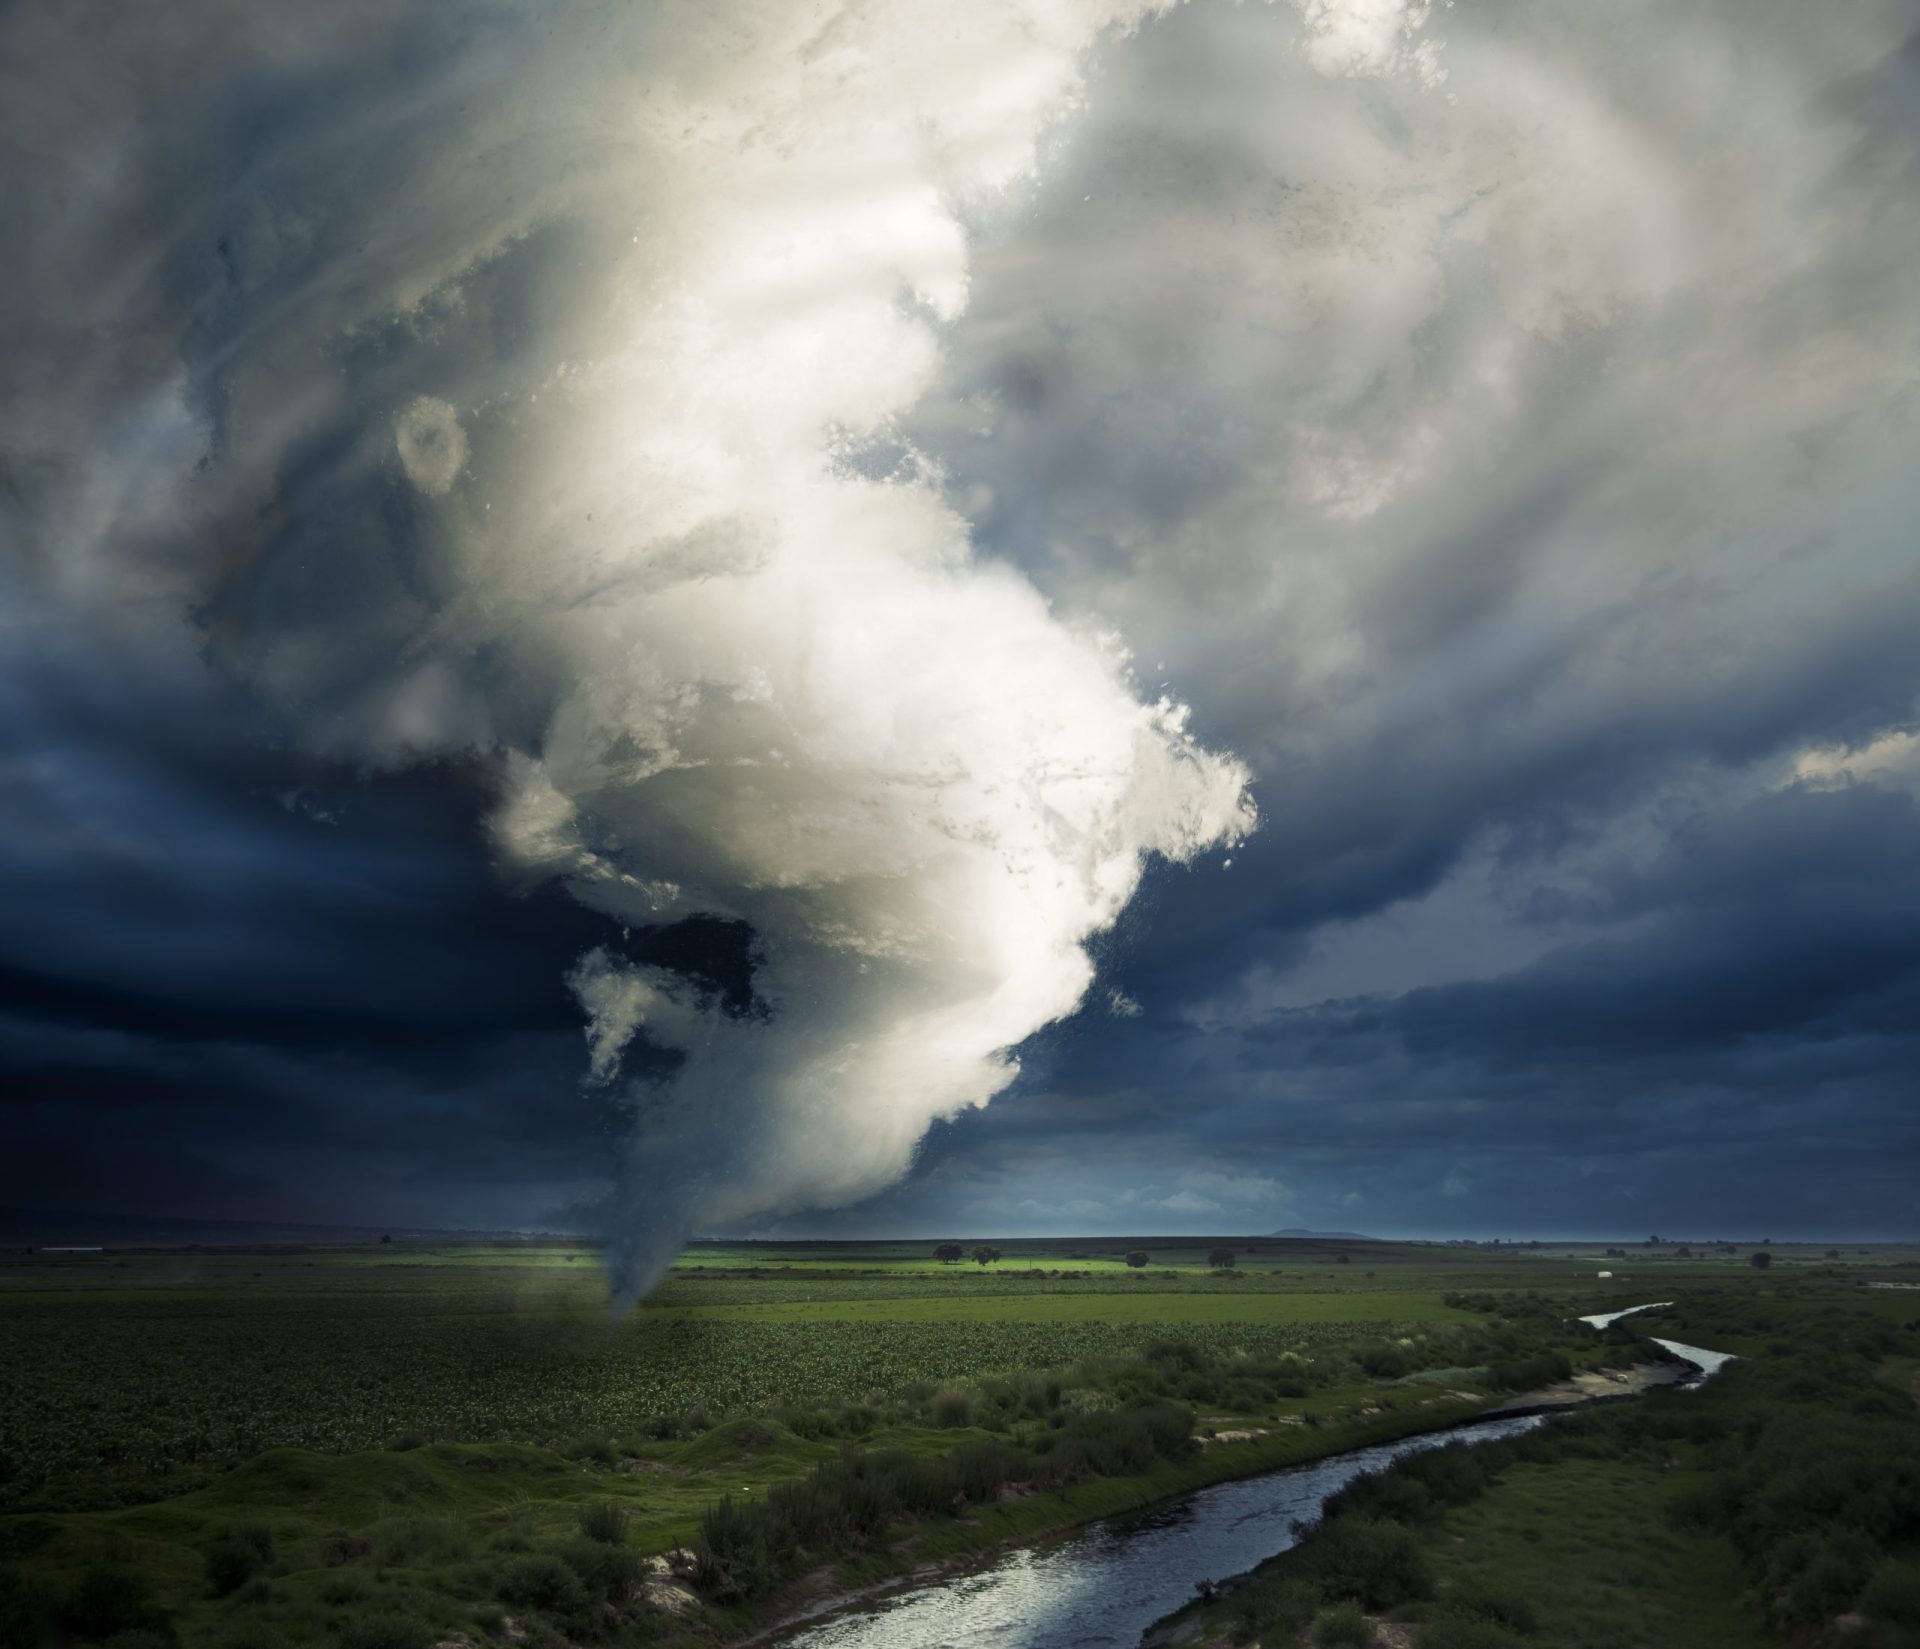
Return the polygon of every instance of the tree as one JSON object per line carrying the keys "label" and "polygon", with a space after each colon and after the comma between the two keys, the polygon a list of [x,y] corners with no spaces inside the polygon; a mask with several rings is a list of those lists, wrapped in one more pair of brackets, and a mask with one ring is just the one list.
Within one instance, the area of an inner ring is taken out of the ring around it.
{"label": "tree", "polygon": [[1224,1248],[1216,1248],[1209,1254],[1208,1263],[1213,1270],[1228,1270],[1233,1268],[1236,1257],[1232,1251]]}
{"label": "tree", "polygon": [[934,1251],[933,1258],[944,1264],[951,1264],[961,1260],[964,1252],[960,1243],[950,1242],[939,1245]]}
{"label": "tree", "polygon": [[1344,1265],[1351,1263],[1350,1257],[1347,1253],[1342,1253],[1337,1256],[1337,1263]]}
{"label": "tree", "polygon": [[1772,1260],[1771,1254],[1764,1251],[1757,1251],[1751,1256],[1750,1263],[1753,1267],[1763,1269],[1770,1267]]}
{"label": "tree", "polygon": [[1125,1256],[1125,1264],[1131,1268],[1144,1268],[1149,1262],[1150,1257],[1145,1251],[1130,1251]]}
{"label": "tree", "polygon": [[997,1261],[1001,1256],[1001,1251],[992,1247],[983,1245],[975,1248],[972,1252],[972,1258],[983,1268]]}

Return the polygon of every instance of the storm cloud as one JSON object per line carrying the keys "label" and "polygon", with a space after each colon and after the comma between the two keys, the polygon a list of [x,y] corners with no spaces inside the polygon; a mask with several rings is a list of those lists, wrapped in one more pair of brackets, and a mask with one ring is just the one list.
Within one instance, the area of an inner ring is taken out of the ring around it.
{"label": "storm cloud", "polygon": [[629,930],[706,919],[750,934],[751,1000],[609,943],[587,950],[567,976],[588,1020],[591,1083],[620,1084],[635,1118],[614,1260],[617,1295],[631,1299],[699,1226],[851,1201],[900,1177],[929,1121],[988,1101],[1017,1071],[1008,1049],[1075,1008],[1093,978],[1083,947],[1125,908],[1149,853],[1183,860],[1252,828],[1244,768],[1197,745],[1171,697],[1141,697],[1117,638],[1058,618],[1016,572],[978,559],[928,477],[864,475],[850,455],[925,388],[968,276],[956,199],[1002,188],[1030,168],[1034,132],[1078,90],[1077,52],[1118,14],[1009,7],[928,30],[911,14],[812,16],[782,8],[575,9],[552,31],[529,15],[409,8],[309,22],[201,10],[108,33],[104,63],[59,39],[64,13],[29,12],[18,36],[50,30],[126,108],[62,107],[104,177],[59,168],[28,196],[14,239],[48,246],[47,269],[7,342],[27,358],[39,450],[20,465],[16,521],[39,584],[102,628],[184,623],[280,738],[309,755],[381,771],[484,760],[496,789],[487,830],[507,874],[555,883]]}
{"label": "storm cloud", "polygon": [[15,7],[4,24],[9,243],[33,249],[0,319],[7,696],[8,1067],[34,1163],[77,1162],[88,1105],[167,1138],[184,1196],[525,1223],[623,1182],[627,1277],[694,1228],[1605,1231],[1695,1218],[1786,1235],[1845,1200],[1864,1235],[1912,1225],[1920,562],[1911,455],[1920,323],[1920,8],[1394,1],[851,8]]}

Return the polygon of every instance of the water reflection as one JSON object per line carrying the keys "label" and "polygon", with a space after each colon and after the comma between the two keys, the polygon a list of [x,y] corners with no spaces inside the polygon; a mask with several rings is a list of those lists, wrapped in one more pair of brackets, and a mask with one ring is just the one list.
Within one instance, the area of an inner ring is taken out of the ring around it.
{"label": "water reflection", "polygon": [[1590,1325],[1597,1330],[1604,1330],[1612,1323],[1627,1316],[1640,1312],[1672,1305],[1672,1301],[1648,1303],[1606,1313],[1593,1314],[1581,1317],[1576,1320]]}
{"label": "water reflection", "polygon": [[1728,1362],[1735,1360],[1733,1354],[1721,1353],[1682,1343],[1651,1336],[1656,1344],[1686,1361],[1693,1363],[1700,1371],[1691,1383],[1700,1383],[1718,1373]]}
{"label": "water reflection", "polygon": [[1196,1580],[1240,1574],[1295,1543],[1292,1521],[1316,1516],[1323,1501],[1353,1477],[1408,1453],[1457,1441],[1483,1441],[1516,1434],[1542,1422],[1530,1414],[1368,1448],[1260,1477],[1208,1488],[1134,1518],[1099,1524],[1050,1548],[1018,1550],[976,1573],[902,1593],[863,1611],[834,1617],[785,1639],[786,1649],[1093,1649],[1097,1646],[1135,1646],[1146,1627],[1192,1598]]}

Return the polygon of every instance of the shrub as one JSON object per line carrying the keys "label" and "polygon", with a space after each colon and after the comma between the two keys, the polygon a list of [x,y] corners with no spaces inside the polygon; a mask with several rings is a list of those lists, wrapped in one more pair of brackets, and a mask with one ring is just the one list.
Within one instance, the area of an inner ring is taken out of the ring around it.
{"label": "shrub", "polygon": [[1311,1584],[1297,1577],[1269,1572],[1257,1575],[1234,1591],[1228,1608],[1235,1640],[1243,1644],[1256,1639],[1286,1642],[1296,1640],[1311,1622],[1319,1606],[1318,1592]]}
{"label": "shrub", "polygon": [[534,1550],[534,1524],[531,1514],[523,1508],[515,1508],[506,1515],[501,1527],[488,1544],[489,1550],[499,1553],[524,1553]]}
{"label": "shrub", "polygon": [[1870,1580],[1860,1598],[1861,1609],[1873,1619],[1908,1628],[1920,1628],[1920,1564],[1909,1562],[1890,1562],[1881,1567]]}
{"label": "shrub", "polygon": [[371,1549],[369,1541],[348,1531],[335,1529],[322,1538],[319,1554],[322,1562],[327,1567],[339,1567],[366,1557]]}
{"label": "shrub", "polygon": [[618,1451],[613,1439],[604,1433],[588,1433],[575,1438],[561,1451],[568,1459],[585,1460],[607,1465],[614,1465],[618,1459]]}
{"label": "shrub", "polygon": [[1489,1369],[1489,1382],[1500,1390],[1526,1390],[1566,1380],[1573,1374],[1571,1362],[1564,1354],[1556,1351],[1543,1351],[1526,1358],[1494,1362]]}
{"label": "shrub", "polygon": [[101,1649],[176,1649],[178,1639],[170,1623],[163,1623],[157,1626],[134,1627],[117,1633],[102,1642]]}
{"label": "shrub", "polygon": [[203,1565],[210,1588],[215,1596],[229,1595],[267,1567],[274,1555],[274,1542],[270,1531],[258,1522],[235,1523],[208,1545],[203,1554]]}
{"label": "shrub", "polygon": [[1452,1618],[1440,1618],[1422,1628],[1419,1640],[1421,1649],[1526,1649],[1526,1640],[1501,1626],[1487,1622]]}
{"label": "shrub", "polygon": [[1312,1640],[1318,1649],[1371,1649],[1374,1634],[1367,1616],[1357,1603],[1348,1601],[1322,1612],[1314,1623]]}
{"label": "shrub", "polygon": [[104,1637],[129,1629],[160,1626],[166,1617],[151,1603],[151,1583],[145,1574],[117,1564],[100,1564],[83,1570],[71,1584],[62,1613],[73,1631],[83,1637]]}
{"label": "shrub", "polygon": [[1418,1542],[1408,1530],[1396,1524],[1359,1517],[1343,1516],[1326,1520],[1302,1548],[1305,1567],[1328,1598],[1355,1600],[1370,1609],[1386,1609],[1433,1596],[1433,1583]]}
{"label": "shrub", "polygon": [[506,1602],[548,1609],[576,1609],[587,1601],[587,1591],[580,1578],[566,1562],[551,1553],[532,1553],[511,1558],[501,1568],[496,1583],[496,1595]]}
{"label": "shrub", "polygon": [[1408,1475],[1391,1470],[1359,1476],[1327,1501],[1326,1510],[1329,1514],[1359,1516],[1405,1524],[1422,1523],[1438,1517],[1443,1506],[1424,1484]]}
{"label": "shrub", "polygon": [[372,1595],[373,1585],[362,1571],[349,1569],[342,1573],[328,1576],[316,1587],[316,1594],[322,1603],[337,1607],[364,1602]]}
{"label": "shrub", "polygon": [[1844,1529],[1805,1532],[1775,1548],[1768,1574],[1775,1618],[1789,1628],[1814,1627],[1848,1611],[1872,1574],[1879,1552],[1873,1543],[1856,1530]]}
{"label": "shrub", "polygon": [[933,1425],[943,1429],[954,1429],[970,1426],[974,1419],[972,1399],[964,1391],[946,1390],[934,1396],[930,1410]]}
{"label": "shrub", "polygon": [[1377,1379],[1393,1379],[1402,1377],[1410,1371],[1412,1363],[1405,1351],[1397,1346],[1383,1344],[1363,1347],[1356,1356],[1364,1372]]}
{"label": "shrub", "polygon": [[453,1562],[469,1557],[472,1549],[472,1537],[467,1528],[457,1521],[443,1518],[396,1518],[383,1520],[368,1531],[368,1540],[374,1562],[381,1567],[410,1567]]}
{"label": "shrub", "polygon": [[1478,1584],[1469,1583],[1451,1590],[1442,1607],[1443,1617],[1498,1627],[1519,1635],[1532,1635],[1540,1630],[1538,1614],[1530,1600],[1521,1595]]}
{"label": "shrub", "polygon": [[646,1567],[644,1558],[625,1545],[610,1545],[587,1538],[567,1543],[557,1554],[574,1572],[590,1599],[614,1603],[624,1603],[637,1587]]}
{"label": "shrub", "polygon": [[341,1627],[337,1641],[341,1649],[425,1649],[434,1637],[433,1629],[417,1616],[403,1611],[387,1608],[376,1612],[350,1617]]}
{"label": "shrub", "polygon": [[39,1576],[26,1574],[11,1568],[0,1568],[0,1644],[38,1644],[50,1638],[58,1601],[51,1586]]}
{"label": "shrub", "polygon": [[613,1545],[624,1544],[627,1513],[617,1502],[602,1500],[588,1503],[579,1509],[578,1521],[581,1532],[588,1540]]}

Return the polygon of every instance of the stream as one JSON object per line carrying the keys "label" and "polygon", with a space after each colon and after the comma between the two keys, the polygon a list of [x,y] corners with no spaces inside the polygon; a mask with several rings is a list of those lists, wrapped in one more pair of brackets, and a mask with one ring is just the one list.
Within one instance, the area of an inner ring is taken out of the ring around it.
{"label": "stream", "polygon": [[[913,1587],[798,1628],[778,1640],[782,1649],[1089,1649],[1137,1645],[1148,1627],[1192,1599],[1197,1581],[1240,1575],[1297,1543],[1292,1523],[1314,1519],[1324,1501],[1353,1478],[1409,1453],[1457,1442],[1487,1442],[1544,1424],[1544,1414],[1527,1414],[1480,1421],[1347,1452],[1259,1476],[1206,1487],[1133,1516],[1096,1523],[1048,1545],[1015,1549],[979,1569]],[[1661,1345],[1700,1368],[1695,1384],[1711,1376],[1728,1360],[1725,1355],[1661,1339]]]}

